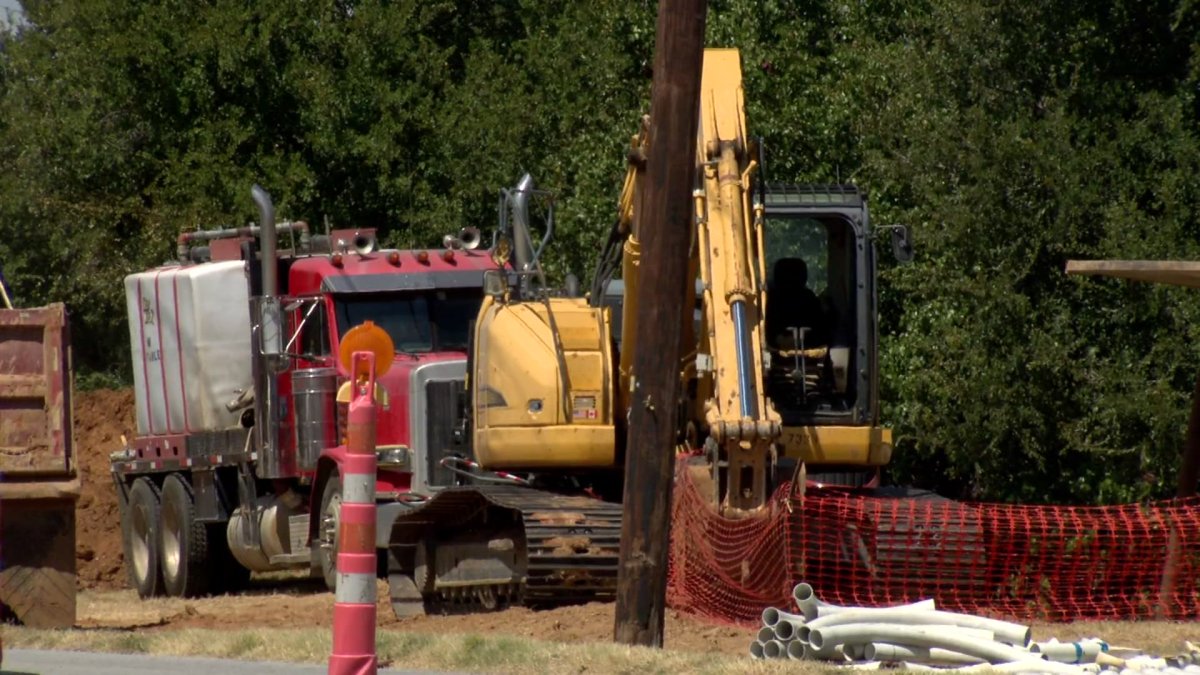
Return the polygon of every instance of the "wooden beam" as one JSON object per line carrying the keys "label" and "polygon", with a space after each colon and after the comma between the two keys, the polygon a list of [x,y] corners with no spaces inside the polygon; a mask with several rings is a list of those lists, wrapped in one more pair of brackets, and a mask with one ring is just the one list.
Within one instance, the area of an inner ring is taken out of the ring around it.
{"label": "wooden beam", "polygon": [[630,398],[622,524],[614,634],[614,640],[625,644],[662,647],[663,635],[676,429],[678,372],[683,316],[693,284],[688,275],[692,232],[692,201],[706,10],[705,0],[661,0],[658,9],[646,173],[636,211],[641,250],[640,277],[633,300],[638,303],[632,391]]}
{"label": "wooden beam", "polygon": [[1102,276],[1195,288],[1200,288],[1200,261],[1158,261],[1136,260],[1071,260],[1067,262],[1066,273],[1070,275]]}

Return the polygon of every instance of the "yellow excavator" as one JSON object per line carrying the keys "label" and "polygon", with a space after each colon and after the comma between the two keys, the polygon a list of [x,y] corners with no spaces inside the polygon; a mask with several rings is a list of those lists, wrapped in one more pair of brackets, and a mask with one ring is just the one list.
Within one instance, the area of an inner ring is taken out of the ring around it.
{"label": "yellow excavator", "polygon": [[[549,290],[539,261],[553,233],[553,203],[527,176],[500,196],[500,222],[490,253],[501,269],[484,272],[484,297],[475,321],[461,384],[458,419],[429,422],[454,428],[431,435],[427,455],[455,479],[426,497],[381,509],[389,552],[388,570],[393,606],[399,615],[428,610],[431,601],[494,607],[510,602],[539,605],[612,598],[617,578],[626,413],[632,373],[639,270],[643,263],[634,211],[648,138],[646,120],[633,138],[618,216],[600,256],[589,294]],[[891,457],[891,434],[878,423],[875,236],[862,192],[848,185],[768,185],[755,178],[763,165],[759,147],[747,134],[738,51],[712,48],[704,53],[694,201],[695,236],[689,253],[696,290],[681,349],[678,445],[711,471],[714,506],[731,516],[752,516],[767,503],[776,478],[798,476],[864,483]],[[900,259],[911,255],[904,229],[887,227]],[[534,212],[540,214],[540,236],[534,236]]]}
{"label": "yellow excavator", "polygon": [[[764,504],[782,467],[864,483],[891,459],[891,432],[878,424],[875,230],[870,225],[865,197],[854,185],[769,185],[756,179],[762,164],[760,147],[747,134],[740,58],[737,49],[707,49],[704,55],[694,194],[696,228],[690,258],[696,285],[694,321],[685,326],[680,375],[680,446],[686,450],[702,449],[713,471],[714,499],[727,513],[751,512]],[[637,317],[636,297],[641,259],[634,205],[639,191],[639,165],[648,145],[645,121],[633,140],[619,211],[587,298],[551,297],[530,293],[526,278],[538,275],[536,256],[524,251],[531,240],[514,217],[515,284],[495,273],[477,321],[470,381],[474,457],[483,468],[515,471],[586,472],[620,467]],[[903,227],[889,228],[900,259],[911,256]]]}

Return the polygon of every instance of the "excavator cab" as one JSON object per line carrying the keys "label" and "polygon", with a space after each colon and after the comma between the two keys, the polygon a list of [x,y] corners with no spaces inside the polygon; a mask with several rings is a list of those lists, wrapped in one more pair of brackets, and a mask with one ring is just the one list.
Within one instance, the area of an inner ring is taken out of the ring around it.
{"label": "excavator cab", "polygon": [[769,357],[767,392],[786,427],[826,424],[861,424],[875,418],[874,386],[876,373],[868,355],[875,353],[873,254],[866,203],[856,187],[836,185],[770,185],[765,193],[763,236],[767,271],[766,325]]}

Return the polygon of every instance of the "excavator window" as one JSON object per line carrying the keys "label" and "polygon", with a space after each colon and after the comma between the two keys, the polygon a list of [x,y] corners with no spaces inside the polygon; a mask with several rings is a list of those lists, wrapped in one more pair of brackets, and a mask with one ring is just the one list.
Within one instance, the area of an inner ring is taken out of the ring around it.
{"label": "excavator window", "polygon": [[854,379],[846,375],[852,371],[857,337],[857,287],[858,253],[853,225],[842,216],[795,216],[768,217],[765,224],[764,241],[768,277],[766,328],[772,355],[768,391],[775,405],[786,418],[793,414],[811,415],[844,413],[853,409],[857,395]]}

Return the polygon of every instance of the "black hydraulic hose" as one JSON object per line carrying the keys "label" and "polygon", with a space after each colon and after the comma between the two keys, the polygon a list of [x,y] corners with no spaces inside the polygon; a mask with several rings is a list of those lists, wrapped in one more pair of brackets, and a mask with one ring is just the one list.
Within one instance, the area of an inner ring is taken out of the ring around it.
{"label": "black hydraulic hose", "polygon": [[604,293],[616,270],[621,259],[621,249],[626,237],[621,231],[619,219],[613,225],[597,263],[591,286],[590,299],[591,306],[596,307],[601,306]]}

